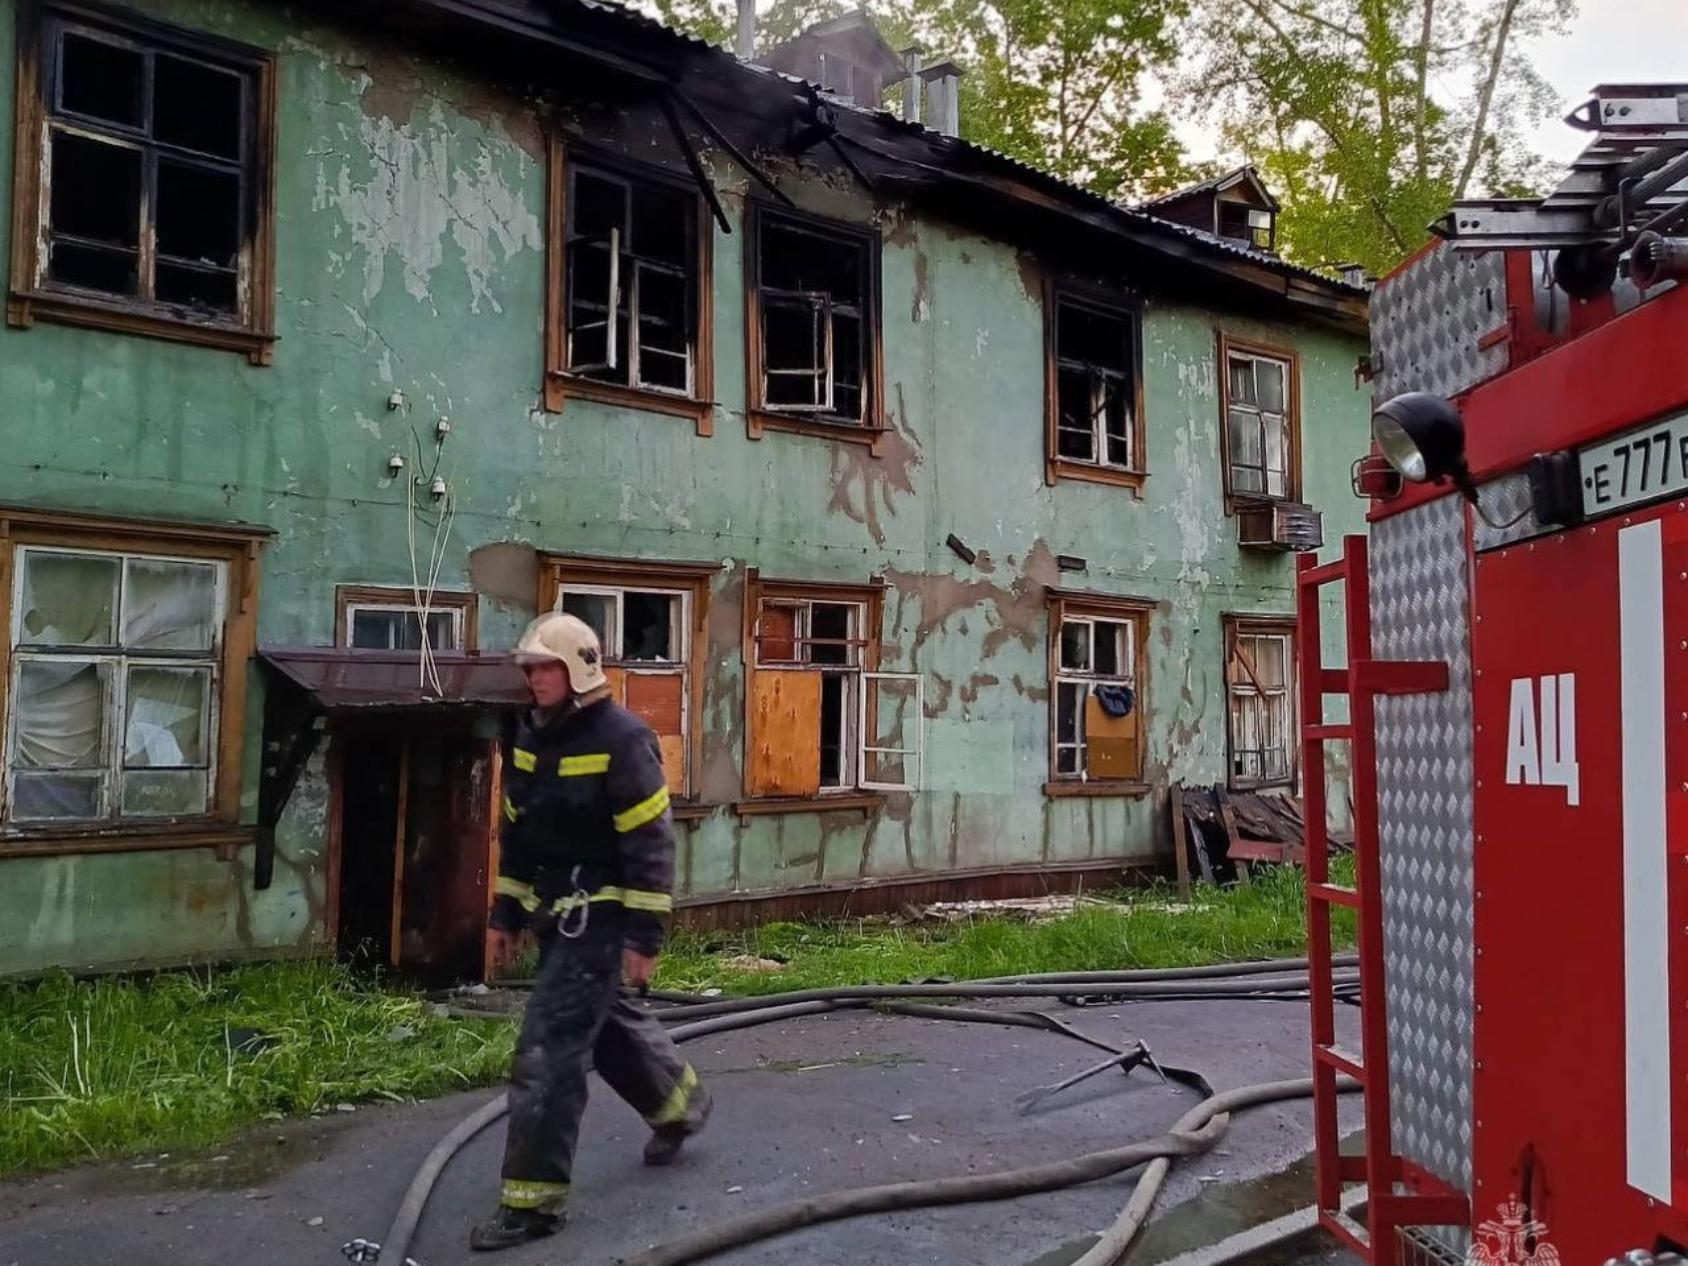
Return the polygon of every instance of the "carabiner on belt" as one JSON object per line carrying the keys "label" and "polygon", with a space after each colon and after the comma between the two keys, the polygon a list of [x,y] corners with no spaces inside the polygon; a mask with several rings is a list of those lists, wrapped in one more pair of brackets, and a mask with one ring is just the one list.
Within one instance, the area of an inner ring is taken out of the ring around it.
{"label": "carabiner on belt", "polygon": [[[576,865],[571,874],[570,882],[573,888],[572,896],[568,898],[558,923],[559,934],[565,939],[578,939],[586,932],[590,919],[590,895],[580,884],[580,867]],[[579,915],[578,924],[573,920],[577,911]]]}

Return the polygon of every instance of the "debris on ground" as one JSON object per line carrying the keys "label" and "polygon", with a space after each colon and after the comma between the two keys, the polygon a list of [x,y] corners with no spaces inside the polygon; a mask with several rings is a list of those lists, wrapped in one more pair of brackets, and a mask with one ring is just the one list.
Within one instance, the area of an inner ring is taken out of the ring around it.
{"label": "debris on ground", "polygon": [[1070,916],[1082,907],[1125,908],[1119,903],[1081,894],[1052,894],[1044,897],[942,902],[921,905],[906,903],[894,914],[864,922],[885,922],[899,926],[922,923],[962,923],[984,918],[1041,922]]}
{"label": "debris on ground", "polygon": [[751,973],[771,973],[785,970],[787,963],[777,959],[761,957],[751,954],[743,954],[721,960],[721,967],[730,970]]}

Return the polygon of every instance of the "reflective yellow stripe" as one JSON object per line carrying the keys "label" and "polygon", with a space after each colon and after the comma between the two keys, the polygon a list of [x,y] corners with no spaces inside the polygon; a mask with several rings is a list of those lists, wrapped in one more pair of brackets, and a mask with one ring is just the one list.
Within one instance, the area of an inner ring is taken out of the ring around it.
{"label": "reflective yellow stripe", "polygon": [[505,796],[503,802],[503,813],[507,820],[514,823],[519,818],[520,812],[509,797]]}
{"label": "reflective yellow stripe", "polygon": [[610,755],[606,753],[595,753],[561,757],[558,772],[560,777],[580,776],[606,773],[610,766]]}
{"label": "reflective yellow stripe", "polygon": [[607,886],[589,895],[584,901],[572,895],[558,899],[551,907],[559,914],[568,912],[586,903],[619,903],[628,909],[654,913],[671,913],[673,908],[672,894]]}
{"label": "reflective yellow stripe", "polygon": [[535,772],[537,765],[537,759],[534,753],[525,749],[516,748],[512,749],[513,763],[516,769],[523,772]]}
{"label": "reflective yellow stripe", "polygon": [[670,913],[673,909],[673,896],[667,893],[629,889],[623,889],[620,894],[623,905],[628,909],[653,913]]}
{"label": "reflective yellow stripe", "polygon": [[501,1184],[501,1203],[508,1208],[529,1210],[559,1207],[566,1201],[569,1191],[569,1184],[513,1180],[506,1179]]}
{"label": "reflective yellow stripe", "polygon": [[628,833],[658,818],[670,807],[670,797],[668,789],[665,785],[652,795],[624,812],[614,815],[613,822],[615,830],[619,833]]}
{"label": "reflective yellow stripe", "polygon": [[515,897],[527,912],[531,913],[539,908],[540,900],[534,888],[526,883],[501,875],[496,879],[495,890],[497,895]]}
{"label": "reflective yellow stripe", "polygon": [[653,1114],[647,1118],[647,1123],[653,1127],[681,1124],[686,1121],[691,1099],[699,1084],[697,1075],[692,1066],[687,1064],[679,1080],[663,1105]]}

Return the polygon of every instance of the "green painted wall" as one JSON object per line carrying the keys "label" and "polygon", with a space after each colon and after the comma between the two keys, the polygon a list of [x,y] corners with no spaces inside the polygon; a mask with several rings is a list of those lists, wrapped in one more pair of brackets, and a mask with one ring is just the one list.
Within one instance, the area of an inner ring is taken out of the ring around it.
{"label": "green painted wall", "polygon": [[[1150,778],[1213,781],[1224,774],[1221,614],[1291,611],[1291,559],[1240,553],[1220,489],[1215,330],[1295,345],[1302,355],[1305,495],[1326,511],[1327,541],[1361,525],[1347,467],[1365,443],[1366,399],[1353,382],[1361,339],[1256,320],[1218,306],[1196,277],[1179,294],[1148,294],[1144,327],[1149,480],[1140,502],[1119,488],[1043,481],[1042,314],[1035,270],[1013,248],[893,210],[882,212],[885,376],[894,437],[877,461],[858,448],[800,436],[745,437],[740,235],[715,235],[716,435],[700,440],[685,421],[574,401],[558,416],[539,409],[544,161],[534,106],[452,70],[361,44],[252,0],[148,0],[147,11],[279,51],[278,342],[273,366],[257,369],[238,355],[44,324],[0,331],[0,501],[132,514],[241,519],[276,529],[262,564],[261,643],[330,644],[336,583],[409,583],[403,491],[385,462],[446,413],[455,423],[442,466],[459,499],[441,586],[481,589],[481,645],[505,646],[532,612],[510,594],[509,554],[470,553],[505,541],[588,555],[732,561],[714,584],[700,794],[713,803],[738,798],[743,716],[739,603],[746,566],[787,579],[888,580],[884,666],[928,676],[928,787],[874,817],[810,814],[740,821],[724,812],[681,832],[685,892],[695,895],[882,876],[913,869],[1139,857],[1164,848],[1159,798],[1047,800],[1046,584],[1056,582],[1055,553],[1082,554],[1090,570],[1062,584],[1155,599],[1147,696]],[[282,834],[276,886],[252,893],[248,862],[195,853],[0,860],[0,970],[306,948],[322,935],[324,796],[320,765],[303,781]],[[837,173],[784,182],[802,206],[856,219],[877,214]],[[632,152],[658,152],[661,126],[635,120],[614,125]],[[736,219],[746,191],[736,167],[713,166]],[[0,4],[0,66],[12,69],[13,0]],[[967,568],[942,543],[953,531],[982,554]],[[0,135],[10,134],[10,89],[0,94]],[[408,395],[409,413],[385,408],[395,387]],[[9,153],[0,153],[0,187],[10,188]]]}

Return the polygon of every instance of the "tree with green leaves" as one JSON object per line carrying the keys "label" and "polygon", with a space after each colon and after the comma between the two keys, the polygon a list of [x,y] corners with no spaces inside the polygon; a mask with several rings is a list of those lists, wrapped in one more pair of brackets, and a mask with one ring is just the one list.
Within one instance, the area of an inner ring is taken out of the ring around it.
{"label": "tree with green leaves", "polygon": [[1520,49],[1529,38],[1562,27],[1574,14],[1577,0],[1202,0],[1191,29],[1195,54],[1182,91],[1206,118],[1218,122],[1226,147],[1256,164],[1284,204],[1278,227],[1282,250],[1306,264],[1357,262],[1379,274],[1394,266],[1427,240],[1427,225],[1455,201],[1468,196],[1524,194],[1549,180],[1542,161],[1523,145],[1525,129],[1557,106],[1555,97]]}

